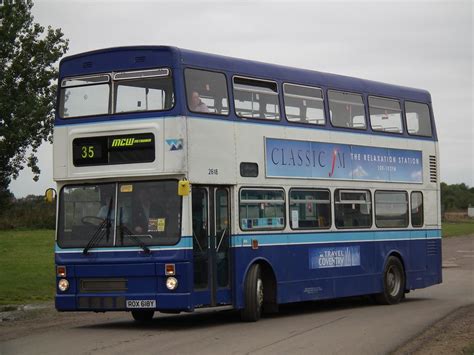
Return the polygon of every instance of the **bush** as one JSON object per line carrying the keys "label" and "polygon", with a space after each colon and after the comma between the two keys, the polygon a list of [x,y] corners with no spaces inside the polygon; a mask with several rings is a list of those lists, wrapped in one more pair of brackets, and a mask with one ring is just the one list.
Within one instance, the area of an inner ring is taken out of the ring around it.
{"label": "bush", "polygon": [[46,202],[43,196],[38,196],[30,195],[26,197],[15,201],[9,206],[9,208],[3,211],[0,217],[0,230],[13,229],[55,229],[55,204]]}

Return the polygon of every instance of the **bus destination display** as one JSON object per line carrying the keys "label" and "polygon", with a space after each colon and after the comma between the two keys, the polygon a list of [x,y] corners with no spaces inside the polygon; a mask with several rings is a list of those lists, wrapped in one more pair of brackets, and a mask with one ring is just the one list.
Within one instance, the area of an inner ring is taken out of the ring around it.
{"label": "bus destination display", "polygon": [[73,144],[73,160],[74,166],[110,165],[113,164],[125,164],[151,162],[155,160],[155,142],[153,133],[147,133],[145,134],[139,134],[95,137],[79,138],[74,139]]}

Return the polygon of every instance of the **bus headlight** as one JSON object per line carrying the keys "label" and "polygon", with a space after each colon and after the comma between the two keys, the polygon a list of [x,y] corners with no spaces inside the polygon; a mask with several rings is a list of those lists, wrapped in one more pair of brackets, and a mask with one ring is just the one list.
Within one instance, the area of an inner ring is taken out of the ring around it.
{"label": "bus headlight", "polygon": [[65,279],[60,279],[58,283],[58,289],[63,292],[67,291],[69,287],[69,282]]}
{"label": "bus headlight", "polygon": [[175,290],[177,288],[178,284],[178,280],[174,277],[168,277],[166,281],[166,287],[170,290]]}

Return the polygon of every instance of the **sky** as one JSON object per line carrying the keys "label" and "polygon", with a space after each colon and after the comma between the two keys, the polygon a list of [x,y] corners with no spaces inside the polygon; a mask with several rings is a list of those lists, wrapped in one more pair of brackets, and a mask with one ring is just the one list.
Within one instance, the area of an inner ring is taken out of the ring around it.
{"label": "sky", "polygon": [[[427,90],[431,93],[440,147],[441,180],[450,184],[463,182],[474,187],[474,125],[473,20],[474,14],[473,1],[450,0],[437,2],[425,1],[228,1],[131,1],[95,0],[69,1],[36,0],[33,12],[36,22],[61,29],[70,41],[68,55],[106,47],[133,45],[168,45],[229,56],[357,77]],[[25,168],[17,180],[12,181],[10,188],[17,198],[31,194],[42,194],[49,187],[54,187],[52,176],[52,146],[44,143],[39,152],[40,179],[37,183],[32,180],[33,175]]]}

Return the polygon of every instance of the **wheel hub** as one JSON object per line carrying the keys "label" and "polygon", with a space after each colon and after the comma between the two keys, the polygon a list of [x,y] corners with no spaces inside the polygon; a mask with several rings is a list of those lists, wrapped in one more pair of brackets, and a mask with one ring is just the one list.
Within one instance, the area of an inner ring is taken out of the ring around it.
{"label": "wheel hub", "polygon": [[387,272],[387,288],[389,292],[390,295],[394,297],[399,293],[401,285],[401,276],[399,270],[391,266]]}
{"label": "wheel hub", "polygon": [[257,300],[260,307],[263,305],[263,283],[261,279],[258,279],[257,282],[257,289],[256,287],[257,295]]}

